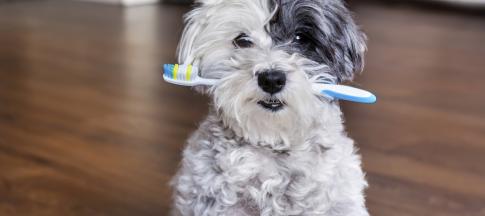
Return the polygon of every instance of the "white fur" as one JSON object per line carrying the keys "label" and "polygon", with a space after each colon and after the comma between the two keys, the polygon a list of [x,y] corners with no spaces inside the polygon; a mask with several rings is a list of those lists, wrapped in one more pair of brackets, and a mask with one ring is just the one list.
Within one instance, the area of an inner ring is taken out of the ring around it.
{"label": "white fur", "polygon": [[[366,183],[353,142],[345,134],[339,105],[313,93],[310,80],[322,78],[336,79],[324,71],[329,69],[298,54],[291,55],[277,48],[267,33],[267,24],[272,15],[268,0],[207,0],[198,2],[203,5],[187,14],[187,24],[179,48],[179,63],[199,65],[202,77],[223,79],[219,85],[209,88],[198,88],[213,98],[212,108],[207,118],[190,138],[184,151],[182,165],[173,182],[175,194],[174,215],[252,215],[275,216],[292,215],[367,216],[363,193]],[[285,71],[288,81],[283,91],[275,96],[287,104],[283,110],[274,113],[264,109],[257,102],[269,96],[258,87],[256,75],[258,70],[276,69]],[[246,49],[235,49],[231,41],[243,31],[254,40],[255,47]]]}

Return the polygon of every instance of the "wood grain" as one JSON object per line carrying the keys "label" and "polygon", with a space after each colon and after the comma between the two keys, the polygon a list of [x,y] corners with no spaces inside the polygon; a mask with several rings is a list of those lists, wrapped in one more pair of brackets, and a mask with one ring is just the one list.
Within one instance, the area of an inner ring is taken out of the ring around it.
{"label": "wood grain", "polygon": [[[164,84],[160,76],[161,63],[175,62],[174,54],[182,26],[182,15],[188,8],[184,6],[166,5],[125,8],[70,1],[22,1],[0,4],[0,215],[117,215],[167,215],[170,207],[170,190],[168,184],[177,167],[184,141],[207,112],[208,99],[187,89]],[[373,216],[406,216],[410,215],[445,216],[459,215],[468,216],[485,215],[485,102],[483,98],[485,74],[485,18],[481,16],[420,9],[404,6],[384,6],[353,1],[356,18],[370,38],[366,71],[354,83],[377,92],[380,101],[373,106],[343,103],[349,133],[358,143],[370,184],[368,191],[368,205]]]}

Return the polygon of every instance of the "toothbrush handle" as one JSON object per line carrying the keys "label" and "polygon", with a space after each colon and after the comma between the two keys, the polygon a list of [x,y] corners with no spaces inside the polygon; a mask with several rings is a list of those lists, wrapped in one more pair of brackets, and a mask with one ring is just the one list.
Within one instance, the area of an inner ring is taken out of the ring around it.
{"label": "toothbrush handle", "polygon": [[212,86],[216,84],[219,80],[215,79],[210,79],[200,78],[201,77],[197,78],[195,82],[197,86],[198,85],[201,85]]}
{"label": "toothbrush handle", "polygon": [[315,91],[319,93],[324,94],[332,98],[344,100],[361,103],[375,103],[377,99],[375,95],[370,92],[364,90],[349,86],[342,85],[328,84],[321,84],[317,83],[312,86]]}

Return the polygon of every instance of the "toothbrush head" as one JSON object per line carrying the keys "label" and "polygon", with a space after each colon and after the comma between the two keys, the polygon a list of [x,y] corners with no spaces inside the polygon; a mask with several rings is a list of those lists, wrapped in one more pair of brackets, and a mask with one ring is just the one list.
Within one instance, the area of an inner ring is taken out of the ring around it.
{"label": "toothbrush head", "polygon": [[198,68],[190,64],[186,65],[172,64],[165,64],[163,67],[164,71],[163,73],[163,77],[165,81],[176,85],[189,86],[205,85],[210,86],[215,84],[218,81],[214,79],[209,79],[201,78],[198,74]]}
{"label": "toothbrush head", "polygon": [[170,64],[165,64],[164,67],[164,77],[166,77],[177,80],[182,81],[191,81],[197,78],[197,74],[192,65],[188,65]]}
{"label": "toothbrush head", "polygon": [[165,64],[163,67],[164,71],[163,73],[163,77],[165,81],[173,84],[185,86],[194,86],[199,84],[198,76],[197,72],[197,68],[190,65],[169,64]]}

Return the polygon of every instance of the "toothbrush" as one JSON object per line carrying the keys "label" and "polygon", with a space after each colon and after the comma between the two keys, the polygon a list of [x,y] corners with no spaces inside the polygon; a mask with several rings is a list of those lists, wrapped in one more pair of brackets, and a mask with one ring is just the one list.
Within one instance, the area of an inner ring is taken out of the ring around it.
{"label": "toothbrush", "polygon": [[[367,104],[375,103],[377,99],[375,95],[368,91],[349,86],[332,84],[314,83],[312,87],[314,91],[324,95],[332,99],[338,99]],[[203,78],[198,75],[198,68],[191,65],[165,64],[164,69],[163,77],[166,82],[178,85],[187,86],[191,86],[206,85],[211,86],[216,84],[218,80],[216,79],[207,79]]]}

